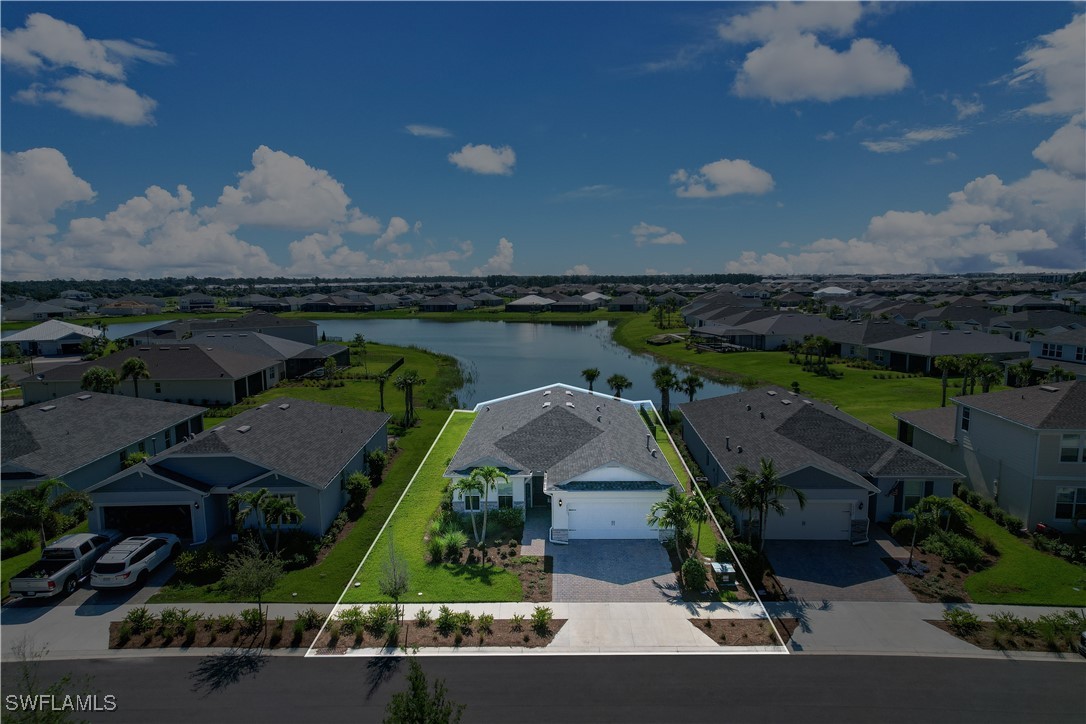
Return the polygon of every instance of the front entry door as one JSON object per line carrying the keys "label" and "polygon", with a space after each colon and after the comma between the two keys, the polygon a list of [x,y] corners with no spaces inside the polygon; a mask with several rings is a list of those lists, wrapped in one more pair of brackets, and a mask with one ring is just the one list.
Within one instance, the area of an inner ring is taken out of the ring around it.
{"label": "front entry door", "polygon": [[532,474],[532,507],[545,507],[549,505],[547,498],[544,493],[544,473],[537,472]]}

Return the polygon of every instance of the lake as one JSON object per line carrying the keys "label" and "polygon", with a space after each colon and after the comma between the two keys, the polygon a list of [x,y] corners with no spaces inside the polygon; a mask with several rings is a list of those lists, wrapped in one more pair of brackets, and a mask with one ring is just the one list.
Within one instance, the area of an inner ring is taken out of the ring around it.
{"label": "lake", "polygon": [[[462,406],[471,407],[479,402],[558,382],[585,387],[580,371],[595,366],[602,374],[595,384],[596,389],[609,391],[604,381],[612,374],[619,373],[629,378],[634,385],[622,393],[624,398],[659,400],[659,392],[652,386],[651,375],[658,363],[648,356],[636,355],[612,341],[610,325],[604,321],[580,324],[530,323],[491,321],[446,322],[421,319],[353,319],[316,320],[320,333],[350,341],[359,332],[370,341],[405,346],[413,345],[452,356],[459,361],[470,381],[456,394]],[[706,380],[698,398],[710,397],[737,392],[740,387],[720,384]],[[112,339],[153,326],[146,323],[122,323],[110,325],[108,333]],[[685,401],[683,393],[672,393],[674,402]]]}

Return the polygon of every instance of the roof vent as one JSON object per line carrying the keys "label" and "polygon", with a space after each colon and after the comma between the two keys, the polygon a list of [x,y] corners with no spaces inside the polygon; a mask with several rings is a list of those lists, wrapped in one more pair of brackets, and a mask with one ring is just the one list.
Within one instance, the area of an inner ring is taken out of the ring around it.
{"label": "roof vent", "polygon": [[767,390],[767,395],[772,396],[776,396],[777,393],[775,391],[771,390],[769,390],[768,392]]}
{"label": "roof vent", "polygon": [[764,411],[759,413],[760,417],[760,419],[765,419],[765,415]]}
{"label": "roof vent", "polygon": [[181,351],[187,351],[191,348],[187,346],[183,346],[178,348]]}
{"label": "roof vent", "polygon": [[283,403],[278,406],[279,409],[284,410],[289,409],[290,405],[290,403]]}
{"label": "roof vent", "polygon": [[746,411],[751,411],[751,405],[747,404],[745,407]]}
{"label": "roof vent", "polygon": [[810,400],[803,400],[803,403],[806,405],[812,405],[812,407],[814,403]]}
{"label": "roof vent", "polygon": [[546,408],[550,406],[550,402],[548,400],[546,403],[545,401],[542,405],[543,408]]}
{"label": "roof vent", "polygon": [[83,401],[87,400],[91,398],[91,395],[88,394],[78,395],[77,399]]}
{"label": "roof vent", "polygon": [[656,449],[652,449],[654,450],[651,450],[651,456],[654,458],[658,457],[657,456],[658,451]]}
{"label": "roof vent", "polygon": [[575,407],[574,403],[568,401],[564,404],[568,407],[573,408]]}
{"label": "roof vent", "polygon": [[150,347],[140,347],[139,350],[142,351],[150,351]]}
{"label": "roof vent", "polygon": [[596,411],[599,412],[601,412],[602,411],[600,406],[598,404],[596,407]]}
{"label": "roof vent", "polygon": [[543,392],[543,396],[548,396],[551,394],[551,390],[547,390]]}
{"label": "roof vent", "polygon": [[779,401],[784,405],[789,405],[791,404],[791,400],[786,399],[783,399]]}
{"label": "roof vent", "polygon": [[491,409],[489,405],[485,407],[486,412],[487,411],[491,411],[489,410]]}
{"label": "roof vent", "polygon": [[244,433],[243,434],[247,432],[251,429],[251,425],[243,425],[237,428],[237,432],[242,433]]}
{"label": "roof vent", "polygon": [[47,412],[56,409],[56,405],[47,405],[40,408],[39,407],[40,411]]}
{"label": "roof vent", "polygon": [[225,425],[220,425],[212,429],[212,432],[217,432],[221,431],[225,429]]}
{"label": "roof vent", "polygon": [[743,450],[742,446],[737,446],[736,449],[737,453],[742,453],[743,451]]}
{"label": "roof vent", "polygon": [[1059,388],[1053,386],[1047,385],[1043,385],[1039,387],[1042,391],[1049,392],[1055,392],[1059,391]]}
{"label": "roof vent", "polygon": [[596,419],[597,419],[597,422],[602,422],[602,416],[600,416],[598,415]]}
{"label": "roof vent", "polygon": [[568,396],[573,396],[573,394],[572,392],[567,390],[565,393]]}

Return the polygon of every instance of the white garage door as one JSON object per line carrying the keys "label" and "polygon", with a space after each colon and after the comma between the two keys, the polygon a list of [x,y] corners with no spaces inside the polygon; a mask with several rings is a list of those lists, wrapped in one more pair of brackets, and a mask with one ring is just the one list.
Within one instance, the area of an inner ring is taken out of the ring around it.
{"label": "white garage door", "polygon": [[618,501],[592,500],[578,501],[571,499],[568,501],[569,539],[649,539],[658,537],[660,530],[647,524],[646,519],[653,501],[648,499],[641,501]]}
{"label": "white garage door", "polygon": [[802,511],[794,501],[790,503],[784,517],[770,511],[767,517],[766,528],[766,538],[776,540],[848,540],[850,536],[851,501],[841,501],[809,500]]}

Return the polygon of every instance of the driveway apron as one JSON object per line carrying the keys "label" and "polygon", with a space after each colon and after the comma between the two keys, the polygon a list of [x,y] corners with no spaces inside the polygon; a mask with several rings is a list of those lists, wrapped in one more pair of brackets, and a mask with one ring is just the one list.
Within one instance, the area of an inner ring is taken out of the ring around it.
{"label": "driveway apron", "polygon": [[777,577],[784,589],[794,601],[813,604],[820,601],[915,602],[915,598],[904,584],[893,574],[882,560],[887,554],[876,541],[855,547],[844,541],[766,541],[766,553]]}

